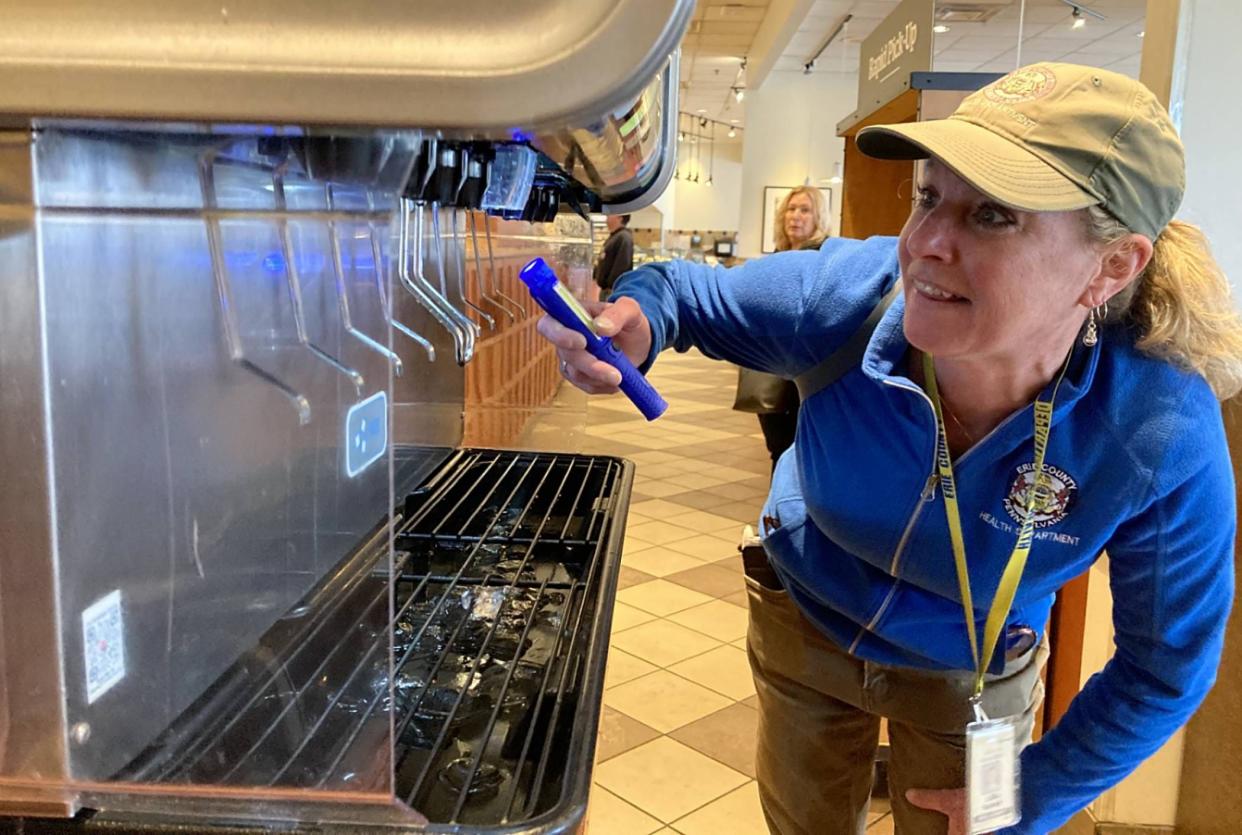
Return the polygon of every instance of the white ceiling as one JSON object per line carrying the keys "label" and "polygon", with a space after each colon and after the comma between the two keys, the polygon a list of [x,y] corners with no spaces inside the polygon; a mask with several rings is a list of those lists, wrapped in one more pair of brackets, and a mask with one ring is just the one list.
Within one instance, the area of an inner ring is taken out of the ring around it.
{"label": "white ceiling", "polygon": [[[747,55],[766,16],[772,9],[768,0],[701,0],[683,44],[681,110],[728,123],[745,124],[745,102],[735,103],[730,88],[736,84],[746,85],[745,75],[737,77],[741,58]],[[1104,15],[1104,21],[1087,15],[1084,27],[1072,30],[1072,8],[1059,0],[1026,0],[1021,62],[1060,61],[1098,66],[1138,77],[1146,0],[1083,0],[1078,5]],[[899,0],[814,0],[802,21],[782,51],[773,68],[777,71],[800,71],[819,45],[847,13],[853,16],[844,29],[817,61],[813,72],[856,73],[860,43],[899,4]],[[949,32],[935,35],[933,71],[1006,72],[1016,67],[1020,0],[999,0],[1003,7],[990,20],[980,23],[951,22]],[[938,6],[968,4],[973,0],[938,0]],[[998,0],[982,0],[996,6]]]}
{"label": "white ceiling", "polygon": [[[680,108],[683,113],[699,114],[726,124],[742,125],[744,121],[744,103],[737,103],[732,92],[734,85],[745,86],[745,74],[739,75],[741,59],[749,54],[756,35],[769,11],[769,0],[699,0],[688,31],[682,43],[681,74],[682,83]],[[727,128],[716,125],[717,137]]]}

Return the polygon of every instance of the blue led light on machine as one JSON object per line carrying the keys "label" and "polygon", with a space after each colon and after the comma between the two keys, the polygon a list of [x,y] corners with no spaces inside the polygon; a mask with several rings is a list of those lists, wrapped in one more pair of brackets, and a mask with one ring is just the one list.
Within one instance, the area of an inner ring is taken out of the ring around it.
{"label": "blue led light on machine", "polygon": [[541,308],[561,324],[584,335],[588,352],[617,369],[622,375],[620,389],[635,405],[647,420],[655,420],[667,410],[667,403],[625,355],[613,345],[610,339],[597,334],[590,315],[559,281],[550,266],[541,258],[535,258],[522,269],[519,276],[529,289],[532,296]]}

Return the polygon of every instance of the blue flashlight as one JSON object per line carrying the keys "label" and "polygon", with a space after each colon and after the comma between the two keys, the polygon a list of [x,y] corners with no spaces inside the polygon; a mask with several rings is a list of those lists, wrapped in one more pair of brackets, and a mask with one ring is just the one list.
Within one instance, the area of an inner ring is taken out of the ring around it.
{"label": "blue flashlight", "polygon": [[542,258],[535,258],[522,269],[519,276],[528,287],[531,294],[540,307],[561,324],[582,334],[585,338],[587,351],[598,359],[616,368],[622,375],[620,389],[635,405],[647,420],[655,420],[667,410],[667,403],[623,353],[613,345],[610,339],[597,334],[590,315],[560,282],[554,272]]}

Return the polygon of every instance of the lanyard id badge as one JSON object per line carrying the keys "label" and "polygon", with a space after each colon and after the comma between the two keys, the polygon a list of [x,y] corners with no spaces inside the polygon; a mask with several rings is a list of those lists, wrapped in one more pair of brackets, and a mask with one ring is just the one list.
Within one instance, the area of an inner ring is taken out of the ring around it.
{"label": "lanyard id badge", "polygon": [[924,379],[935,414],[937,426],[937,467],[972,657],[976,667],[972,701],[976,720],[966,727],[966,767],[967,831],[975,835],[1018,823],[1020,819],[1020,785],[1019,758],[1021,743],[1015,718],[988,719],[981,708],[986,672],[1013,602],[1033,542],[1034,510],[1038,498],[1049,489],[1044,472],[1044,460],[1052,422],[1056,394],[1068,368],[1071,353],[1067,357],[1048,400],[1037,399],[1034,405],[1034,480],[1028,492],[1023,519],[1015,545],[1006,564],[985,621],[982,642],[978,637],[954,474],[931,354],[923,354]]}
{"label": "lanyard id badge", "polygon": [[1019,799],[1020,776],[1019,769],[1020,740],[1016,723],[1011,717],[992,720],[985,719],[971,723],[966,730],[966,789],[967,831],[972,835],[978,835],[1016,824],[1021,818]]}

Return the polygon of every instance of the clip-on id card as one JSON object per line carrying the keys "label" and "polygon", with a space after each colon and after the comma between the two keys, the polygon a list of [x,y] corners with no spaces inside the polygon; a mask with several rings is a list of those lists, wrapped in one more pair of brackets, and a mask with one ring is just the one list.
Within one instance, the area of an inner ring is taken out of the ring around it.
{"label": "clip-on id card", "polygon": [[966,729],[966,764],[967,830],[971,835],[979,835],[1018,823],[1022,819],[1018,802],[1020,782],[1018,733],[1015,721],[1011,718],[989,720],[982,716],[980,721],[972,722]]}

